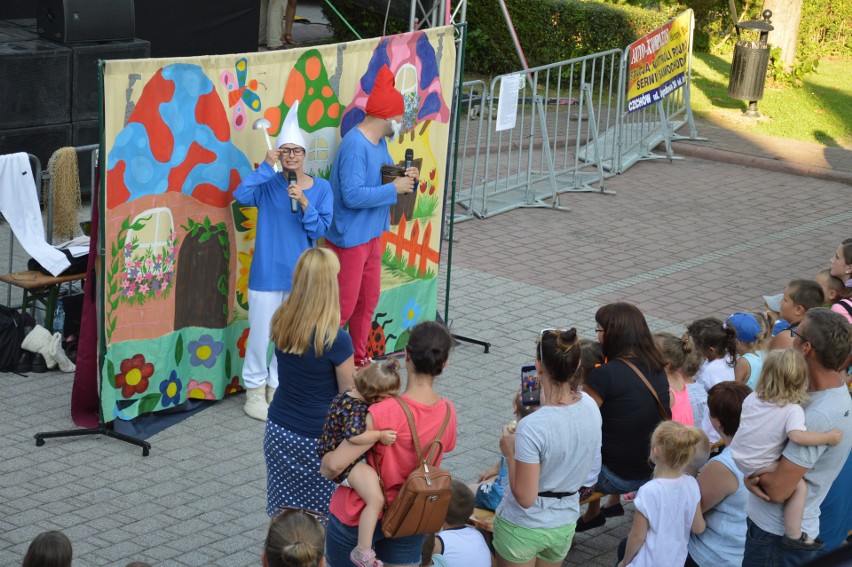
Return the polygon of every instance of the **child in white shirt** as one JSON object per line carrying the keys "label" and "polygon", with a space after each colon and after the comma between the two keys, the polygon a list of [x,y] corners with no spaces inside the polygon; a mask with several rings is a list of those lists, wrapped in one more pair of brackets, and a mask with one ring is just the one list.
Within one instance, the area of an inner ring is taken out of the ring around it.
{"label": "child in white shirt", "polygon": [[696,448],[704,437],[698,428],[686,426],[678,422],[668,420],[660,423],[652,434],[650,460],[655,463],[654,477],[640,488],[634,501],[636,509],[630,533],[619,547],[619,562],[617,567],[656,567],[666,565],[683,565],[687,556],[687,546],[690,532],[698,534],[704,532],[705,524],[700,505],[701,494],[696,480],[683,472],[695,456]]}

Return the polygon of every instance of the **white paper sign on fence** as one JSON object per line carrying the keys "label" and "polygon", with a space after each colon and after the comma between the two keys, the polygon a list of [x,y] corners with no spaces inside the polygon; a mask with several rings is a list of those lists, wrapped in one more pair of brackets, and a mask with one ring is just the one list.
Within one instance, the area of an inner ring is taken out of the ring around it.
{"label": "white paper sign on fence", "polygon": [[498,104],[498,111],[496,123],[496,131],[508,130],[515,128],[519,96],[519,92],[522,79],[520,74],[502,76]]}

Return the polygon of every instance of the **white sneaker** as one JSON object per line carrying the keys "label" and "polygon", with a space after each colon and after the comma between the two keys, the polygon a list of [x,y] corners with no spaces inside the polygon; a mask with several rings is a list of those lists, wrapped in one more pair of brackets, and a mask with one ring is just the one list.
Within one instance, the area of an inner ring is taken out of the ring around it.
{"label": "white sneaker", "polygon": [[266,400],[268,404],[271,404],[273,400],[275,392],[277,388],[273,387],[267,385],[265,395],[266,393]]}
{"label": "white sneaker", "polygon": [[257,388],[246,388],[246,398],[244,406],[244,410],[245,414],[254,419],[266,422],[268,409],[268,405],[265,392],[266,386],[261,386]]}

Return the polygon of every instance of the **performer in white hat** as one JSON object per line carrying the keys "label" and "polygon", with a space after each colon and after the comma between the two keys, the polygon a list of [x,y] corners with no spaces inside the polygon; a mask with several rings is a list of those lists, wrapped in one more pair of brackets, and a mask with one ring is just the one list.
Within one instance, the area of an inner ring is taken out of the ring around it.
{"label": "performer in white hat", "polygon": [[[235,200],[244,205],[257,207],[256,237],[248,284],[249,320],[250,328],[243,371],[243,378],[247,393],[244,412],[252,418],[266,421],[268,408],[278,384],[278,373],[276,356],[267,365],[267,353],[270,340],[270,323],[273,313],[288,296],[291,289],[294,268],[302,252],[315,245],[316,240],[324,236],[332,220],[333,199],[329,183],[324,179],[307,175],[303,170],[306,154],[306,142],[298,124],[298,100],[290,109],[284,121],[274,149],[268,151],[265,160],[243,180],[234,193]],[[283,172],[276,172],[274,168],[279,161],[283,167]],[[296,182],[292,184],[287,180],[295,172]],[[291,212],[292,200],[296,202],[296,212]]]}

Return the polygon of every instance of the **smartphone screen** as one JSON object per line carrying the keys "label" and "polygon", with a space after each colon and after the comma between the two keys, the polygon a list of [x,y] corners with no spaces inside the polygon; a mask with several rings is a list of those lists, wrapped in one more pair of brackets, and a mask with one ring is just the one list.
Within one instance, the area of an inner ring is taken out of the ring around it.
{"label": "smartphone screen", "polygon": [[521,397],[523,406],[536,406],[540,405],[540,392],[541,386],[537,374],[535,365],[526,365],[521,367]]}

